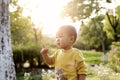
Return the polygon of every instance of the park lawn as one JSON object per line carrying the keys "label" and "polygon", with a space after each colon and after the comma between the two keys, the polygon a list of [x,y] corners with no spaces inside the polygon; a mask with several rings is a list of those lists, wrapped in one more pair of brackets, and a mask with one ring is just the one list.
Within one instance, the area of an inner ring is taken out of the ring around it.
{"label": "park lawn", "polygon": [[[102,52],[90,51],[82,51],[85,58],[86,63],[88,68],[88,72],[86,80],[101,80],[101,79],[100,75],[101,75],[103,74],[98,75],[96,75],[94,68],[93,64],[94,65],[98,65],[98,66],[102,64],[103,64],[103,57],[102,59],[103,53]],[[52,78],[54,74],[54,72],[53,72],[51,77],[51,72],[50,75],[47,71],[46,73],[38,74],[33,74],[27,77],[22,76],[24,75],[20,76],[17,76],[17,80],[42,80],[43,77],[45,80],[52,80]],[[112,76],[111,74],[109,74],[106,76],[110,79],[107,80],[119,80],[120,78],[120,74],[114,73],[114,71]],[[41,78],[40,74],[41,76],[43,74],[47,74],[45,75]],[[51,51],[51,54],[54,50],[55,49],[49,51]],[[118,74],[116,75],[113,74]],[[104,64],[103,66],[105,66]],[[49,74],[49,78],[48,76]],[[104,80],[103,78],[102,80]],[[103,77],[104,79],[104,76]]]}
{"label": "park lawn", "polygon": [[102,52],[90,51],[82,51],[83,53],[84,58],[85,56],[85,62],[89,65],[93,65],[97,64],[98,65],[102,63],[103,63],[103,57],[102,59],[103,53]]}

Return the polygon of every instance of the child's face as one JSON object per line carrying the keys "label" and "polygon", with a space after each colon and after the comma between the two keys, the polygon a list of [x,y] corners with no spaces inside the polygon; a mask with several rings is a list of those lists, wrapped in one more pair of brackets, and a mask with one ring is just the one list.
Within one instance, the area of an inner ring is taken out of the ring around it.
{"label": "child's face", "polygon": [[68,35],[70,34],[65,31],[59,30],[56,35],[56,39],[57,45],[58,47],[63,49],[67,49],[71,48],[73,42],[72,37],[73,36]]}

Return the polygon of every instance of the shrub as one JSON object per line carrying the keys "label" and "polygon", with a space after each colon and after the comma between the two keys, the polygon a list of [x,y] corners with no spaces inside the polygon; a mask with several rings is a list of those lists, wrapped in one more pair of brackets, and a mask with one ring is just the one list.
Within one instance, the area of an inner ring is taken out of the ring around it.
{"label": "shrub", "polygon": [[111,48],[110,52],[109,50],[108,58],[110,67],[116,72],[120,72],[120,42],[113,42]]}
{"label": "shrub", "polygon": [[23,70],[23,64],[27,62],[28,64],[29,62],[30,66],[29,68],[40,67],[49,67],[45,64],[43,64],[43,60],[40,54],[40,52],[41,46],[39,46],[35,44],[31,44],[29,45],[17,46],[17,45],[12,47],[13,49],[13,55],[15,66],[17,71],[21,71],[22,68]]}

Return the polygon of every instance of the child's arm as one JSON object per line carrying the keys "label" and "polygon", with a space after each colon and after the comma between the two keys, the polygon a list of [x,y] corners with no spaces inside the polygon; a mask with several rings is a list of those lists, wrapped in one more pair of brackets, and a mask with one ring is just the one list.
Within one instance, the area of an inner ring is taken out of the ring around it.
{"label": "child's arm", "polygon": [[51,58],[49,57],[47,53],[48,53],[48,48],[42,48],[40,52],[40,53],[42,56],[44,60],[47,64],[52,65],[53,63]]}
{"label": "child's arm", "polygon": [[82,74],[78,75],[78,80],[86,80],[86,76],[87,75]]}

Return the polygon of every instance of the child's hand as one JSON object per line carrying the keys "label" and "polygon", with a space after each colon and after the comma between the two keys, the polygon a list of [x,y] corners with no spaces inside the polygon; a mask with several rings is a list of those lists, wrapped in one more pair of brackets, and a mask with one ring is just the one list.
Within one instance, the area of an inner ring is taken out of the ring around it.
{"label": "child's hand", "polygon": [[48,48],[47,48],[43,46],[43,47],[40,52],[42,55],[47,55],[48,51]]}
{"label": "child's hand", "polygon": [[42,56],[44,60],[47,64],[52,65],[53,64],[52,60],[47,53],[48,53],[48,47],[47,49],[44,45],[43,47],[40,52],[40,53]]}

